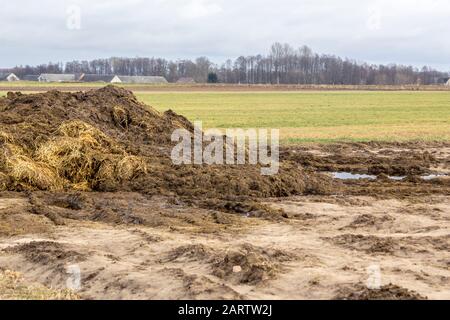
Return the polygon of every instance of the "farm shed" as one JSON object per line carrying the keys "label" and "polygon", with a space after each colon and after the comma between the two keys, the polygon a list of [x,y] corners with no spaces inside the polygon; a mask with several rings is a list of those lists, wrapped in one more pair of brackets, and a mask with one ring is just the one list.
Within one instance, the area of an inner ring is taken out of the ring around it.
{"label": "farm shed", "polygon": [[120,83],[121,81],[118,76],[114,75],[105,75],[87,74],[82,74],[80,78],[79,77],[79,81],[84,82],[95,82],[114,83]]}
{"label": "farm shed", "polygon": [[38,81],[41,82],[73,82],[77,80],[77,78],[75,74],[42,74],[38,77]]}
{"label": "farm shed", "polygon": [[22,79],[22,80],[27,81],[39,81],[39,75],[25,75]]}
{"label": "farm shed", "polygon": [[443,85],[450,86],[450,78],[448,77],[444,77],[446,78],[439,78],[437,81],[437,83]]}
{"label": "farm shed", "polygon": [[122,83],[137,84],[161,84],[168,83],[166,79],[164,77],[158,76],[118,76]]}
{"label": "farm shed", "polygon": [[20,81],[19,77],[18,77],[13,73],[7,73],[3,74],[0,74],[0,81],[7,81],[11,82],[16,81]]}

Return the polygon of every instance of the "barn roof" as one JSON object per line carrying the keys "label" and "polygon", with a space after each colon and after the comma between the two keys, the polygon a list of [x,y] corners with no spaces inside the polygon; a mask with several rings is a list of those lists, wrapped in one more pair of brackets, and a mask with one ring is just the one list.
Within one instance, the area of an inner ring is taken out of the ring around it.
{"label": "barn roof", "polygon": [[38,81],[39,75],[24,75],[22,79],[26,81]]}
{"label": "barn roof", "polygon": [[18,79],[18,78],[14,73],[10,73],[11,72],[7,73],[0,73],[0,81],[3,81],[8,80],[7,78],[11,75],[12,75]]}
{"label": "barn roof", "polygon": [[167,81],[164,77],[158,76],[118,76],[119,79],[124,83],[129,83],[146,84],[150,84],[167,83]]}
{"label": "barn roof", "polygon": [[114,79],[115,75],[106,75],[88,74],[83,74],[79,79],[79,81],[88,82],[103,82],[108,83],[112,81]]}
{"label": "barn roof", "polygon": [[75,81],[76,79],[76,75],[74,74],[42,74],[38,77],[42,81],[54,82],[71,81]]}

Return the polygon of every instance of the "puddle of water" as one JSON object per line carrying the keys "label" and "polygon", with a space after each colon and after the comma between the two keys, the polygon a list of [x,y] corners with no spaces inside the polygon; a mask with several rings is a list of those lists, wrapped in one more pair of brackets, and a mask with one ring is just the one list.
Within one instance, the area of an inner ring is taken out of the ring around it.
{"label": "puddle of water", "polygon": [[400,181],[406,178],[406,176],[388,176],[389,179],[397,181]]}
{"label": "puddle of water", "polygon": [[449,175],[443,174],[431,174],[433,175],[422,176],[421,178],[425,180],[430,180],[442,177],[446,177]]}
{"label": "puddle of water", "polygon": [[[333,178],[341,180],[359,180],[363,179],[376,180],[378,176],[374,175],[360,174],[355,174],[348,172],[333,172],[331,173],[333,177]],[[430,180],[435,179],[441,177],[445,177],[449,175],[443,174],[431,174],[433,175],[422,176],[420,177],[424,180]],[[389,176],[389,179],[397,181],[405,180],[406,176]]]}
{"label": "puddle of water", "polygon": [[374,175],[360,174],[353,174],[349,172],[332,172],[333,178],[343,180],[356,180],[365,179],[376,180],[377,178],[378,177]]}

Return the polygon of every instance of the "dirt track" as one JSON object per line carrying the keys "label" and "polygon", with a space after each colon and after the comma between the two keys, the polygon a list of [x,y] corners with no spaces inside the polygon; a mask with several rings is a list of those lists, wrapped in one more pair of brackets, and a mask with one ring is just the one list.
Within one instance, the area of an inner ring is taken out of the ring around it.
{"label": "dirt track", "polygon": [[[382,85],[268,85],[260,84],[256,85],[236,84],[169,84],[165,85],[132,85],[125,87],[135,92],[156,92],[160,91],[165,92],[229,92],[247,92],[245,91],[258,92],[287,91],[337,91],[344,90],[367,91],[450,91],[449,87],[441,85],[429,85],[425,86],[409,85],[402,86],[392,85],[380,86]],[[98,89],[100,85],[94,85],[71,83],[51,85],[53,84],[44,85],[38,84],[14,86],[4,84],[0,84],[0,91],[27,92],[31,91],[36,92],[46,92],[51,90],[70,91],[81,91]]]}

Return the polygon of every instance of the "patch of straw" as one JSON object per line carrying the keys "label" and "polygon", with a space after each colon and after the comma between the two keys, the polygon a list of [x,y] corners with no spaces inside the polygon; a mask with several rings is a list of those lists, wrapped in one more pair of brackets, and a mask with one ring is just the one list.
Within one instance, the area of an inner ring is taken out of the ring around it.
{"label": "patch of straw", "polygon": [[77,191],[89,192],[92,191],[92,190],[88,182],[86,181],[78,183],[76,183],[71,185],[72,189],[76,190]]}
{"label": "patch of straw", "polygon": [[9,133],[2,131],[0,131],[0,144],[13,143],[14,139],[13,138]]}
{"label": "patch of straw", "polygon": [[53,169],[45,163],[34,161],[28,157],[23,155],[17,155],[6,158],[6,164],[9,176],[12,180],[13,184],[32,189],[36,188],[42,190],[58,190],[63,188],[63,182]]}
{"label": "patch of straw", "polygon": [[[66,181],[73,189],[83,191],[90,191],[101,185],[104,188],[114,187],[120,181],[133,179],[139,174],[147,172],[147,167],[145,162],[141,157],[124,155],[124,150],[100,130],[84,122],[76,120],[63,123],[58,129],[57,136],[38,146],[31,159],[21,147],[8,142],[5,145],[4,152],[0,154],[0,172],[5,171],[7,178],[0,181],[10,181],[12,185],[20,186],[31,189],[35,188],[43,190],[50,190],[61,189]],[[0,182],[0,189],[7,188],[7,183]],[[4,141],[11,141],[4,134]]]}
{"label": "patch of straw", "polygon": [[58,133],[65,136],[79,139],[83,143],[93,148],[110,148],[116,146],[111,139],[98,129],[84,122],[77,120],[65,122],[58,128]]}
{"label": "patch of straw", "polygon": [[74,183],[84,182],[93,177],[96,171],[98,164],[97,157],[102,156],[97,152],[96,152],[86,144],[84,140],[68,137],[60,137],[44,144],[39,148],[36,154],[37,158],[42,161],[55,168],[58,174],[63,177]]}
{"label": "patch of straw", "polygon": [[4,191],[7,190],[8,186],[8,180],[9,180],[7,175],[3,173],[0,172],[0,191]]}
{"label": "patch of straw", "polygon": [[128,114],[126,111],[126,110],[119,106],[115,106],[114,108],[113,106],[112,115],[113,119],[116,124],[125,129],[128,129],[128,127],[130,123],[131,122]]}
{"label": "patch of straw", "polygon": [[3,300],[78,300],[81,298],[72,291],[67,289],[59,290],[48,288],[38,284],[25,284],[22,274],[14,271],[7,270],[3,271],[0,271],[0,299]]}
{"label": "patch of straw", "polygon": [[148,169],[145,161],[141,157],[133,156],[126,156],[120,160],[117,164],[117,174],[120,179],[125,180],[130,180],[134,178],[139,174],[146,174]]}

